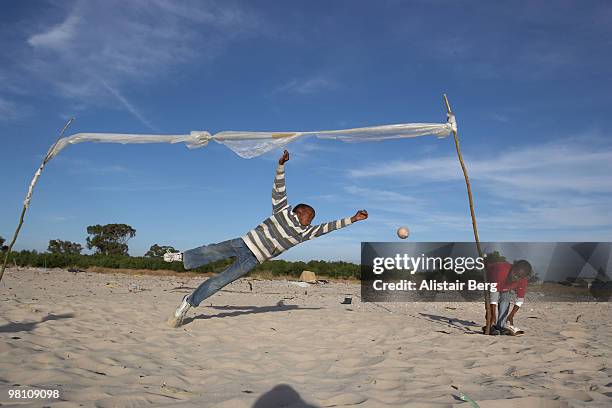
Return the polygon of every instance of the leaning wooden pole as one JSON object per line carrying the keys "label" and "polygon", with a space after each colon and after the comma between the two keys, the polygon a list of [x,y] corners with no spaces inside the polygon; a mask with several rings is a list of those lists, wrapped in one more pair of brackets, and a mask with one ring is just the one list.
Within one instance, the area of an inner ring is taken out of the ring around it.
{"label": "leaning wooden pole", "polygon": [[[457,154],[462,169],[466,184],[473,230],[474,236],[479,257],[484,258],[480,243],[474,208],[471,186],[467,170],[461,152],[456,125],[454,125],[452,130]],[[490,294],[488,290],[485,290],[484,293],[486,316],[485,334],[489,335],[492,322],[492,318],[490,308]],[[446,94],[444,94],[444,100],[450,122],[455,123],[454,115],[451,108]],[[483,274],[485,284],[487,281],[486,270]]]}
{"label": "leaning wooden pole", "polygon": [[6,252],[0,273],[0,281],[1,281],[4,273],[13,247],[16,241],[24,222],[25,215],[31,200],[34,188],[45,166],[52,157],[52,153],[59,140],[63,137],[65,131],[74,120],[72,117],[63,127],[58,138],[48,151],[43,161],[36,172],[30,184],[26,198],[24,201],[18,224],[11,241]]}

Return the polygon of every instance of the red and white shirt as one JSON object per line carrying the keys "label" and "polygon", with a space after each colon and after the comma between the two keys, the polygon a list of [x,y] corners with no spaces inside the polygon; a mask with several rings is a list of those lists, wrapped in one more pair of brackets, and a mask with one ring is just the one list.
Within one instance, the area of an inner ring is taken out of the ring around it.
{"label": "red and white shirt", "polygon": [[495,262],[487,265],[487,274],[489,282],[493,283],[497,283],[497,292],[491,292],[491,304],[498,304],[499,294],[500,292],[515,291],[517,298],[515,305],[520,307],[524,302],[526,292],[528,283],[528,279],[525,277],[515,281],[508,280],[512,264],[506,262]]}

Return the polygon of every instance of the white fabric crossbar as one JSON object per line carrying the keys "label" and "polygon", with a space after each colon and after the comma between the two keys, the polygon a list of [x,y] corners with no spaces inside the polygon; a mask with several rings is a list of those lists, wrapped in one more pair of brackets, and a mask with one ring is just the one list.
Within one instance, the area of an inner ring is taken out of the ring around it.
{"label": "white fabric crossbar", "polygon": [[337,130],[311,131],[279,132],[224,131],[212,135],[206,131],[193,131],[188,135],[161,135],[139,134],[97,133],[79,133],[60,139],[50,152],[49,158],[53,158],[68,145],[87,142],[130,144],[161,143],[184,143],[191,149],[206,146],[210,140],[225,145],[241,157],[246,158],[253,158],[275,149],[283,147],[299,138],[307,136],[314,136],[321,139],[332,139],[347,142],[356,142],[379,141],[391,139],[408,138],[430,135],[440,137],[445,137],[449,135],[453,128],[451,121],[443,124],[420,123],[387,125],[368,127]]}

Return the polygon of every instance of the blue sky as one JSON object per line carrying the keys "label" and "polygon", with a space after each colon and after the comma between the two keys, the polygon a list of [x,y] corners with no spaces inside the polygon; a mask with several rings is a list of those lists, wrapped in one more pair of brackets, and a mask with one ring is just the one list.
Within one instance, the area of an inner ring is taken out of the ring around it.
{"label": "blue sky", "polygon": [[[612,146],[610,126],[612,99],[612,6],[609,2],[529,1],[495,5],[490,2],[444,1],[224,2],[137,0],[128,2],[94,1],[9,2],[0,6],[0,118],[2,193],[0,204],[0,235],[8,239],[14,230],[29,180],[68,117],[77,117],[69,132],[187,133],[192,130],[316,130],[411,122],[442,122],[446,119],[441,95],[446,92],[457,115],[463,152],[472,180],[481,237],[484,241],[612,241]],[[49,164],[39,183],[17,247],[45,250],[49,239],[60,238],[84,243],[86,225],[116,222],[131,224],[137,231],[129,252],[140,256],[155,242],[183,249],[240,236],[270,214],[270,188],[278,151],[252,160],[242,159],[220,144],[189,152],[184,146],[157,145],[131,146],[84,144],[70,147]],[[317,208],[317,222],[353,215],[359,208],[368,208],[371,219],[290,250],[283,258],[358,260],[360,241],[394,241],[397,226],[409,226],[412,241],[470,241],[472,237],[465,187],[451,139],[421,138],[377,143],[353,144],[309,139],[290,145],[292,158],[286,169],[290,203],[307,202]]]}

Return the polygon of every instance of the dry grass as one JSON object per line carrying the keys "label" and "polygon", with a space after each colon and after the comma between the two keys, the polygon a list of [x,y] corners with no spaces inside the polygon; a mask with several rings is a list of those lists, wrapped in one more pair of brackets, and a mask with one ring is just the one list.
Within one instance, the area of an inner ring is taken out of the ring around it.
{"label": "dry grass", "polygon": [[91,267],[87,268],[87,272],[107,274],[141,275],[158,276],[168,276],[191,277],[211,276],[214,274],[212,273],[180,272],[171,270],[159,270],[137,269],[128,269],[97,267]]}
{"label": "dry grass", "polygon": [[[86,272],[109,274],[141,275],[156,276],[166,276],[189,277],[209,277],[215,274],[210,272],[205,273],[189,272],[181,272],[170,270],[127,269],[119,269],[100,267],[89,267]],[[254,279],[267,280],[279,280],[298,281],[297,277],[290,275],[275,275],[270,271],[257,271],[255,272],[251,272],[248,276]],[[318,277],[332,282],[349,283],[359,283],[359,280],[355,278],[346,278]]]}

